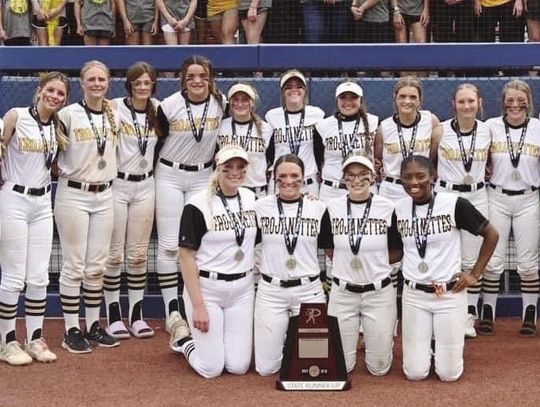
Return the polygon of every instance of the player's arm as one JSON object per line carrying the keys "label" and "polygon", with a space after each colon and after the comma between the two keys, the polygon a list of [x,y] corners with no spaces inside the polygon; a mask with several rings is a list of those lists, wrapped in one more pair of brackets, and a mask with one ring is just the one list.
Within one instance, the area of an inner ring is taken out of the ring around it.
{"label": "player's arm", "polygon": [[84,0],[75,0],[74,3],[74,16],[76,21],[77,29],[77,34],[81,36],[85,35],[84,34],[84,29],[82,25],[81,15],[82,9],[82,1]]}
{"label": "player's arm", "polygon": [[457,278],[457,282],[452,291],[459,292],[468,287],[474,284],[480,279],[495,248],[498,240],[498,232],[480,212],[466,199],[459,197],[457,200],[455,213],[456,225],[459,229],[463,229],[468,231],[474,235],[482,236],[483,239],[477,260],[470,273],[458,273]]}
{"label": "player's arm", "polygon": [[185,286],[188,292],[193,309],[193,324],[192,328],[198,329],[202,332],[207,332],[209,328],[209,318],[205,303],[201,293],[199,282],[199,272],[196,260],[196,255],[203,236],[207,231],[204,217],[200,210],[189,203],[184,209],[181,220],[179,243],[179,250],[180,266]]}
{"label": "player's arm", "polygon": [[17,122],[18,117],[17,113],[14,109],[10,109],[3,118],[4,122],[4,126],[3,130],[1,134],[1,151],[2,157],[5,149],[9,144],[12,137],[14,133]]}
{"label": "player's arm", "polygon": [[433,164],[433,168],[436,170],[437,169],[438,157],[438,149],[443,133],[443,127],[440,123],[433,129],[431,139],[430,155],[430,158]]}
{"label": "player's arm", "polygon": [[324,150],[325,150],[322,138],[316,126],[314,128],[313,135],[314,155],[319,174],[323,175],[322,174],[322,169],[324,162]]}
{"label": "player's arm", "polygon": [[401,261],[403,257],[403,244],[402,239],[397,227],[397,217],[395,211],[392,215],[391,225],[388,229],[387,236],[387,242],[389,258],[389,263],[392,264],[397,263]]}

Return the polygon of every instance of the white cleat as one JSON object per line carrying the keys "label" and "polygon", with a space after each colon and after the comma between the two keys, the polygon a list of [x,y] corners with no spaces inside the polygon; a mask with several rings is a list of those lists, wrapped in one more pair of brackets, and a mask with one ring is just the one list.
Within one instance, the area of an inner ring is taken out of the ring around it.
{"label": "white cleat", "polygon": [[36,360],[43,363],[51,363],[57,361],[57,355],[50,351],[48,346],[44,338],[40,338],[30,342],[26,344],[25,349],[26,353]]}
{"label": "white cleat", "polygon": [[476,338],[477,334],[475,327],[475,323],[477,319],[477,316],[472,314],[467,314],[467,319],[465,331],[465,338]]}
{"label": "white cleat", "polygon": [[0,360],[4,361],[11,365],[17,366],[30,364],[32,361],[32,357],[27,354],[21,347],[17,341],[11,341],[3,347],[0,353]]}

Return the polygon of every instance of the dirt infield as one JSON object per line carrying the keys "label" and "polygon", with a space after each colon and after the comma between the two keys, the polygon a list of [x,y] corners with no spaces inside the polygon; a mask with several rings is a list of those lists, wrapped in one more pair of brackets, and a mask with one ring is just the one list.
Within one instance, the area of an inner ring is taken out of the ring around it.
{"label": "dirt infield", "polygon": [[58,354],[58,361],[51,365],[34,364],[24,367],[11,367],[4,363],[0,364],[0,407],[33,406],[93,406],[133,407],[144,406],[273,406],[346,406],[461,406],[483,405],[494,406],[540,406],[540,338],[523,339],[516,336],[520,323],[517,319],[499,319],[496,324],[496,335],[492,337],[480,337],[466,342],[464,376],[456,383],[441,383],[433,373],[424,382],[410,382],[405,379],[401,369],[401,346],[399,338],[396,342],[394,363],[390,373],[384,377],[373,377],[368,374],[361,359],[352,377],[351,391],[337,393],[315,392],[279,392],[274,387],[276,377],[260,377],[252,371],[246,377],[227,374],[212,380],[202,379],[190,369],[182,355],[173,354],[168,348],[168,337],[162,320],[150,321],[157,333],[153,339],[123,341],[120,347],[112,349],[96,348],[92,354],[78,355],[69,354],[60,347],[63,323],[58,320],[46,320],[45,330],[51,349]]}

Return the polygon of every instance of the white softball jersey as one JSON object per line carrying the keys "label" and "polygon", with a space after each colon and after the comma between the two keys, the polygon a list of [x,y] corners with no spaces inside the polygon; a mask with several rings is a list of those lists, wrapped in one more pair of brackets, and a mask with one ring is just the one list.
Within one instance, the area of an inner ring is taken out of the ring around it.
{"label": "white softball jersey", "polygon": [[[469,173],[465,170],[462,159],[462,155],[459,144],[457,133],[452,123],[455,119],[450,119],[442,123],[443,129],[443,134],[438,147],[438,154],[437,171],[439,179],[455,184],[464,184],[464,179],[467,174],[471,175],[474,179],[476,183],[483,182],[485,177],[485,169],[491,143],[491,132],[488,126],[480,120],[476,120],[476,136],[474,152],[474,156]],[[472,140],[472,132],[462,134],[463,147],[467,157],[471,156],[470,155]]]}
{"label": "white softball jersey", "polygon": [[[484,216],[467,200],[451,193],[441,192],[436,194],[431,217],[427,220],[428,203],[416,206],[417,222],[413,222],[412,211],[413,202],[410,196],[399,201],[396,206],[397,221],[396,226],[403,243],[403,277],[408,280],[419,283],[426,284],[450,282],[455,274],[461,271],[461,234],[459,229],[464,229],[477,236],[488,223]],[[424,259],[420,257],[416,244],[414,227],[420,232],[427,227],[427,243]],[[418,265],[424,261],[428,266],[427,271],[421,272]]]}
{"label": "white softball jersey", "polygon": [[[294,201],[282,201],[285,218],[285,227],[291,234],[298,226],[299,232],[297,243],[293,256],[296,261],[296,267],[291,270],[286,267],[286,261],[290,258],[285,241],[284,232],[280,218],[276,195],[270,195],[257,201],[255,205],[258,226],[261,233],[261,241],[262,255],[260,273],[282,280],[289,280],[318,276],[320,272],[317,250],[318,246],[323,248],[329,246],[321,243],[321,239],[329,239],[329,236],[320,236],[322,219],[326,211],[326,205],[321,201],[302,197]],[[303,202],[301,217],[297,219],[298,206],[301,198]]]}
{"label": "white softball jersey", "polygon": [[244,123],[237,122],[230,117],[223,120],[220,127],[218,135],[218,146],[221,148],[226,145],[238,145],[248,152],[249,160],[249,164],[244,184],[244,186],[251,187],[262,187],[267,185],[266,178],[266,173],[268,165],[266,156],[273,130],[269,124],[263,121],[261,123],[261,134],[258,133],[255,123],[251,121]]}
{"label": "white softball jersey", "polygon": [[[364,152],[365,130],[365,125],[362,118],[360,118],[356,115],[352,117],[344,117],[340,119],[343,133],[340,135],[338,118],[339,114],[335,114],[324,119],[316,124],[316,130],[321,139],[324,151],[322,171],[322,179],[335,182],[341,181],[342,176],[341,165],[344,158],[352,153]],[[380,118],[372,114],[367,113],[369,136],[371,147],[371,151],[373,151],[373,142]]]}
{"label": "white softball jersey", "polygon": [[[60,170],[60,176],[70,180],[88,183],[105,183],[117,177],[116,154],[117,139],[113,134],[109,120],[105,112],[89,111],[94,125],[101,141],[106,134],[106,142],[103,156],[99,155],[95,134],[81,101],[70,105],[62,109],[59,113],[59,117],[69,131],[68,136],[70,142],[66,151],[59,151],[58,165]],[[120,127],[118,117],[113,109],[116,130]],[[98,163],[103,159],[107,165],[103,168],[99,168]]]}
{"label": "white softball jersey", "polygon": [[[347,208],[348,196],[332,199],[328,204],[329,217],[334,249],[333,262],[333,276],[350,283],[357,285],[365,285],[387,278],[392,271],[389,260],[389,240],[388,235],[392,222],[392,217],[395,208],[392,201],[374,194],[365,226],[360,230],[363,216],[366,205],[366,201],[361,202],[351,201],[352,229],[348,221]],[[351,230],[354,238],[362,234],[358,255],[354,255],[350,247],[349,234]],[[350,265],[354,257],[358,257],[360,261],[360,267],[357,271]]]}
{"label": "white softball jersey", "polygon": [[[540,120],[535,118],[530,118],[527,127],[522,151],[517,169],[519,172],[519,180],[514,177],[514,168],[511,161],[506,134],[505,124],[502,117],[497,117],[487,120],[486,123],[492,131],[493,142],[491,146],[492,174],[490,180],[491,184],[507,190],[522,190],[540,186]],[[513,127],[509,125],[508,128],[513,149],[517,154],[520,138],[524,127]]]}
{"label": "white softball jersey", "polygon": [[[229,215],[220,197],[214,194],[210,198],[208,190],[200,191],[189,200],[183,211],[180,228],[179,246],[197,250],[196,261],[199,270],[228,274],[232,274],[249,271],[253,268],[255,255],[254,249],[257,233],[257,223],[254,209],[255,199],[255,193],[245,188],[239,188],[238,192],[241,200],[242,212],[239,207],[238,196],[226,197],[233,219]],[[237,245],[234,222],[239,222],[245,229],[245,235],[241,246]],[[244,254],[242,260],[236,260],[235,255],[240,248]]]}
{"label": "white softball jersey", "polygon": [[[213,160],[217,142],[217,136],[224,110],[223,105],[212,95],[205,101],[198,103],[191,102],[180,92],[176,92],[161,102],[160,109],[169,124],[169,134],[165,139],[164,144],[160,152],[160,157],[173,162],[188,165],[194,165],[207,163]],[[192,123],[197,133],[203,130],[200,141],[195,140]],[[193,123],[190,122],[189,110],[191,110]],[[201,128],[204,120],[204,129]]]}
{"label": "white softball jersey", "polygon": [[[273,129],[274,162],[283,155],[296,152],[291,151],[291,143],[299,145],[298,155],[304,163],[305,169],[304,173],[306,179],[316,175],[318,171],[314,154],[313,136],[315,124],[324,118],[324,111],[318,107],[307,105],[302,112],[287,112],[283,107],[279,107],[269,110],[266,114],[265,119]],[[287,115],[289,122],[290,128],[288,131],[285,116]],[[303,113],[304,115],[304,121],[300,129],[300,124]]]}
{"label": "white softball jersey", "polygon": [[53,159],[57,151],[57,146],[54,129],[52,121],[42,124],[45,141],[44,145],[41,135],[39,126],[36,120],[30,112],[30,108],[25,107],[23,108],[15,108],[17,115],[17,120],[14,132],[6,149],[2,162],[2,177],[3,181],[9,181],[26,187],[37,188],[41,188],[51,183],[50,172],[46,165],[45,153],[51,151]]}
{"label": "white softball jersey", "polygon": [[[154,156],[154,152],[157,141],[157,136],[154,130],[149,130],[146,120],[146,112],[133,109],[141,138],[142,143],[147,133],[148,136],[146,150],[143,157],[139,145],[138,134],[128,102],[127,98],[118,98],[114,100],[117,107],[117,112],[120,123],[118,135],[118,145],[116,153],[118,171],[130,174],[142,174],[146,173],[152,169]],[[151,102],[157,110],[158,101],[152,98]]]}
{"label": "white softball jersey", "polygon": [[[382,158],[384,173],[388,176],[395,178],[400,178],[401,164],[403,160],[402,150],[399,137],[398,124],[396,120],[396,116],[392,116],[382,121],[381,126],[383,138],[383,158]],[[415,134],[415,140],[413,154],[429,157],[431,145],[432,123],[432,115],[430,111],[419,111],[419,120],[409,126],[401,125],[403,138],[406,148],[406,153],[408,154],[410,147],[413,134]]]}

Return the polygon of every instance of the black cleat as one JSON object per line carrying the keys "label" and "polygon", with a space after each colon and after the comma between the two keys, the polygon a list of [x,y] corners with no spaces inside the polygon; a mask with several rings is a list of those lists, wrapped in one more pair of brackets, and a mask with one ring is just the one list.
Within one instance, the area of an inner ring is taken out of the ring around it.
{"label": "black cleat", "polygon": [[94,343],[102,347],[110,347],[108,348],[119,346],[119,341],[113,337],[108,334],[104,329],[100,327],[97,321],[93,323],[93,324],[89,331],[85,332],[85,338],[89,341]]}
{"label": "black cleat", "polygon": [[67,333],[64,334],[64,338],[62,343],[62,347],[71,353],[80,354],[93,352],[89,343],[85,338],[79,328],[74,327],[69,329]]}

